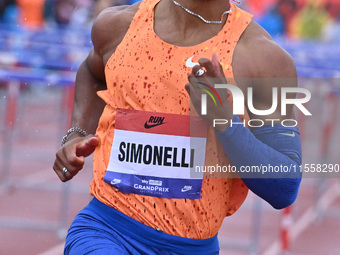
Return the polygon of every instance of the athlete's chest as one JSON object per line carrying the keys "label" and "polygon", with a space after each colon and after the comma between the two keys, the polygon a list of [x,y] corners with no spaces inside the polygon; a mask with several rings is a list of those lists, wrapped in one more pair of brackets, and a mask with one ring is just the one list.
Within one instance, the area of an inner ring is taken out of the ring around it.
{"label": "athlete's chest", "polygon": [[181,29],[173,24],[168,25],[168,24],[164,22],[160,24],[155,23],[154,32],[161,40],[169,44],[174,45],[181,47],[192,47],[203,43],[209,40],[214,38],[221,30],[224,27],[219,24],[218,25],[210,24],[201,24],[201,26],[196,26],[189,29]]}
{"label": "athlete's chest", "polygon": [[227,78],[231,78],[232,57],[235,41],[228,40],[228,36],[220,35],[202,43],[191,47],[184,47],[176,46],[162,40],[150,30],[140,30],[140,34],[128,32],[123,40],[109,59],[106,66],[106,76],[108,89],[114,97],[119,107],[126,107],[136,109],[151,110],[160,108],[165,112],[170,112],[175,108],[177,113],[184,113],[189,114],[190,99],[185,89],[185,84],[188,83],[188,74],[192,72],[192,68],[199,63],[199,58],[206,58],[211,59],[213,54],[217,53],[220,61],[225,71]]}

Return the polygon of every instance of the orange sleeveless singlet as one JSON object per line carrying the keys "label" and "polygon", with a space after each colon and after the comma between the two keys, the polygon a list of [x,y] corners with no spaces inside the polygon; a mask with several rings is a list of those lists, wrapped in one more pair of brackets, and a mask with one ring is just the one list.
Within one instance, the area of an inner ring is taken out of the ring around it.
{"label": "orange sleeveless singlet", "polygon": [[[225,217],[233,214],[241,206],[247,195],[248,189],[240,178],[204,178],[203,180],[200,199],[167,199],[120,192],[103,180],[109,162],[112,143],[115,131],[115,117],[118,108],[190,115],[190,99],[184,87],[187,82],[187,76],[192,69],[186,66],[186,61],[193,56],[192,61],[196,62],[203,57],[211,59],[213,53],[217,53],[227,78],[233,78],[232,67],[232,58],[235,47],[240,37],[252,19],[251,15],[238,8],[229,14],[227,21],[222,30],[214,37],[200,44],[190,47],[180,47],[168,44],[160,39],[155,33],[153,28],[154,18],[154,8],[159,0],[144,0],[140,5],[125,36],[107,63],[105,70],[107,85],[107,90],[97,93],[107,104],[100,119],[97,134],[101,141],[95,151],[93,169],[94,176],[90,186],[90,191],[98,200],[120,211],[130,217],[152,228],[160,228],[164,233],[188,238],[205,239],[216,235]],[[205,166],[221,165],[226,166],[231,164],[212,128],[208,128]],[[248,115],[239,117],[249,119]],[[236,7],[232,3],[231,9]]]}

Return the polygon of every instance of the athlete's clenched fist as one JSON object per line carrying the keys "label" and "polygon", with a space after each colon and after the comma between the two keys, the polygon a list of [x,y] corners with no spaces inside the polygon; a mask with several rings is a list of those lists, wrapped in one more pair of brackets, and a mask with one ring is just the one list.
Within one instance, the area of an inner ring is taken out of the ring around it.
{"label": "athlete's clenched fist", "polygon": [[[215,89],[214,86],[216,84],[227,84],[227,79],[225,78],[221,64],[218,61],[218,57],[215,52],[211,60],[202,57],[199,61],[199,65],[194,66],[191,73],[188,76],[189,83],[185,87],[190,96],[191,101],[197,113],[206,121],[208,125],[213,126],[214,119],[232,119],[233,117],[232,109],[230,107],[227,101],[228,93],[226,89]],[[202,113],[202,95],[207,95],[207,94],[212,96],[208,97],[206,104],[207,113]],[[227,127],[227,125],[219,125],[214,128],[219,131],[224,131]]]}
{"label": "athlete's clenched fist", "polygon": [[99,143],[99,138],[96,136],[90,135],[86,137],[77,137],[70,140],[56,153],[56,157],[53,168],[56,173],[61,181],[65,182],[71,179],[82,169],[85,162],[85,158],[93,153],[96,147]]}

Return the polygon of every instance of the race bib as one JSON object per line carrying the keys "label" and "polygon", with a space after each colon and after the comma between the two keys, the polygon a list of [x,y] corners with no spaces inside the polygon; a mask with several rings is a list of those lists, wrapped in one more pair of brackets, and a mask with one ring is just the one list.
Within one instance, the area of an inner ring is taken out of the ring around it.
{"label": "race bib", "polygon": [[125,109],[118,109],[116,116],[114,139],[113,140],[108,168],[105,175],[104,180],[124,193],[131,193],[149,196],[168,198],[176,198],[197,199],[201,197],[201,189],[203,177],[203,173],[198,173],[194,172],[195,166],[202,166],[205,162],[207,127],[206,123],[199,117],[175,114],[160,113]]}

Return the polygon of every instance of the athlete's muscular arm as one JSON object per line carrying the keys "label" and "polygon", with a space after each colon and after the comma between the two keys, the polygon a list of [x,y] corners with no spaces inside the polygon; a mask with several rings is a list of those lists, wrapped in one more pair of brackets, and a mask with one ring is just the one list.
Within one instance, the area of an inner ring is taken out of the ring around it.
{"label": "athlete's muscular arm", "polygon": [[[94,134],[96,130],[100,116],[106,104],[96,94],[97,91],[106,89],[105,74],[105,64],[113,53],[125,34],[132,19],[134,13],[138,5],[132,6],[122,6],[106,9],[97,17],[94,23],[91,34],[93,46],[88,56],[78,69],[75,85],[75,93],[73,110],[72,115],[72,126],[81,128],[91,135],[84,137],[80,134],[75,132],[70,134],[65,145],[56,153],[56,158],[53,168],[56,173],[62,181],[67,181],[71,179],[83,168],[84,162],[84,158],[92,154],[99,142],[99,139]],[[62,170],[65,166],[68,171],[64,176]]]}
{"label": "athlete's muscular arm", "polygon": [[[286,128],[280,125],[282,119],[294,119],[293,108],[291,104],[287,109],[287,116],[281,116],[280,92],[279,94],[278,107],[274,113],[268,116],[258,116],[248,110],[250,119],[262,119],[266,125],[262,127],[253,128],[251,133],[247,128],[234,127],[227,130],[223,133],[216,132],[227,154],[235,166],[240,169],[245,166],[253,167],[261,172],[251,173],[240,172],[241,177],[246,185],[256,194],[268,202],[276,209],[287,207],[295,201],[301,180],[301,175],[299,168],[302,160],[302,156],[300,136],[297,128]],[[297,87],[296,71],[294,63],[289,55],[275,43],[271,39],[261,28],[254,24],[255,28],[250,27],[249,38],[245,38],[236,50],[234,57],[234,73],[238,86],[243,89],[244,94],[249,86],[253,87],[254,108],[263,110],[270,109],[273,101],[272,94],[273,87],[277,87],[279,92],[284,87]],[[272,127],[272,123],[265,119],[277,119],[276,126]],[[278,172],[270,172],[275,166]],[[241,79],[244,77],[255,77],[251,79]],[[255,34],[263,36],[251,35]]]}
{"label": "athlete's muscular arm", "polygon": [[[266,110],[271,108],[273,100],[273,87],[278,88],[278,106],[272,115],[261,116],[255,115],[248,109],[250,119],[261,119],[267,124],[272,124],[267,119],[294,119],[293,109],[293,105],[287,105],[287,116],[281,116],[281,96],[280,92],[282,87],[297,87],[297,75],[295,65],[290,55],[274,42],[267,32],[256,23],[252,22],[241,38],[240,43],[236,46],[233,61],[233,67],[234,75],[238,87],[242,89],[244,95],[247,95],[247,88],[253,87],[253,100],[254,108],[260,110]],[[288,94],[289,98],[295,98],[294,94]],[[274,123],[280,123],[279,120]]]}
{"label": "athlete's muscular arm", "polygon": [[[301,178],[299,171],[293,172],[301,163],[301,147],[298,130],[280,127],[271,128],[267,125],[262,128],[255,128],[251,131],[240,125],[235,125],[231,127],[221,125],[215,129],[227,155],[239,170],[247,166],[261,170],[257,173],[248,173],[240,172],[240,176],[248,187],[256,194],[268,202],[275,208],[283,208],[293,203],[297,195]],[[273,42],[270,37],[255,24],[249,26],[236,48],[233,61],[234,76],[238,85],[243,91],[245,96],[248,86],[254,87],[254,108],[263,110],[271,108],[272,102],[272,88],[296,87],[296,72],[294,64],[289,55]],[[199,62],[207,71],[203,78],[206,82],[210,80],[205,78],[215,78],[214,83],[226,84],[221,68],[213,56],[212,61],[203,58]],[[202,116],[211,126],[213,119],[233,119],[232,111],[226,102],[223,106],[217,107],[208,102],[208,115]],[[195,89],[197,81],[194,75],[200,67],[196,65],[189,77],[191,84],[186,86],[187,90],[191,89],[191,99],[198,113],[200,111],[200,100],[201,90]],[[263,173],[261,166],[282,166],[290,168],[291,172],[286,173],[282,171],[278,173]],[[282,119],[280,106],[271,116],[256,116],[249,111],[250,119]],[[227,98],[226,90],[219,90],[220,98]],[[288,115],[283,118],[293,118],[292,106],[287,111]],[[236,116],[233,121],[241,122]],[[290,134],[288,136],[282,135],[282,133]]]}
{"label": "athlete's muscular arm", "polygon": [[72,121],[72,126],[81,127],[89,133],[95,133],[98,123],[99,118],[104,108],[105,104],[96,94],[97,91],[106,89],[105,73],[104,72],[106,63],[125,34],[129,24],[131,21],[131,10],[126,6],[119,6],[104,10],[96,19],[92,28],[91,39],[92,37],[93,46],[87,58],[80,67],[77,73],[75,89],[75,94]]}

